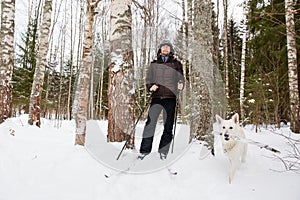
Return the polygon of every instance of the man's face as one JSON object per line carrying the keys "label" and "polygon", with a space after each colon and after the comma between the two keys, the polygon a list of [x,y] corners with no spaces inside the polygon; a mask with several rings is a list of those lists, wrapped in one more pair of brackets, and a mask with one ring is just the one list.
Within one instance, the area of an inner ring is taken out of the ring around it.
{"label": "man's face", "polygon": [[165,56],[169,55],[170,51],[170,46],[166,45],[163,45],[161,48],[161,54]]}

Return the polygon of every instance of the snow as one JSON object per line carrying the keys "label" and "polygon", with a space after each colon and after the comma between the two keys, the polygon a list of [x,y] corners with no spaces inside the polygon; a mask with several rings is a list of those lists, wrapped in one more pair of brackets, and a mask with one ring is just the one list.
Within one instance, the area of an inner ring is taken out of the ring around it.
{"label": "snow", "polygon": [[[112,52],[111,55],[111,60],[113,64],[114,62],[114,67],[112,68],[112,72],[116,73],[120,71],[124,62],[122,54],[117,55],[116,53]],[[120,51],[122,50],[117,50]]]}
{"label": "snow", "polygon": [[[124,143],[105,143],[107,121],[88,121],[86,147],[74,146],[75,134],[75,121],[58,121],[42,119],[42,128],[27,125],[28,115],[21,115],[20,117],[10,118],[0,125],[0,200],[64,200],[69,199],[73,200],[120,199],[140,199],[147,200],[156,199],[173,200],[177,199],[234,200],[263,200],[267,199],[278,200],[286,199],[291,200],[300,200],[300,194],[299,188],[300,182],[300,174],[290,171],[286,172],[283,165],[272,152],[257,147],[249,144],[246,163],[242,163],[233,178],[232,184],[228,183],[227,173],[229,165],[228,160],[222,151],[220,142],[217,138],[215,146],[216,150],[215,158],[208,153],[199,141],[193,141],[189,146],[188,142],[188,126],[178,124],[176,136],[174,154],[169,154],[167,161],[161,161],[156,151],[159,134],[155,136],[153,152],[142,161],[137,162],[134,159],[137,154],[137,150],[125,150],[117,162],[116,158]],[[285,155],[290,149],[286,139],[274,133],[272,129],[260,129],[260,133],[255,133],[252,127],[248,125],[245,129],[247,138],[264,143],[281,150],[281,156]],[[300,135],[290,133],[289,127],[284,127],[279,130],[274,130],[287,136],[291,136],[295,139],[300,139]],[[136,144],[138,149],[144,122],[140,122],[137,127]],[[179,175],[170,175],[167,168],[175,170]],[[163,129],[160,123],[157,127],[158,134]],[[104,174],[108,174],[111,178],[105,178]],[[132,166],[127,172],[128,166]]]}

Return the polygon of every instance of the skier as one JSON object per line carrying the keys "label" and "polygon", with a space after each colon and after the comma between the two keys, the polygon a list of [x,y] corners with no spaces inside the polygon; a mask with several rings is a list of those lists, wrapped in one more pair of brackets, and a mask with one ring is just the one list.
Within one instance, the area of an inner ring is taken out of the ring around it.
{"label": "skier", "polygon": [[163,112],[163,116],[164,128],[163,133],[160,140],[159,147],[158,151],[162,160],[166,159],[170,146],[173,136],[172,132],[173,130],[174,119],[176,103],[178,92],[182,90],[184,86],[184,80],[182,66],[181,62],[174,58],[174,50],[173,46],[169,40],[163,40],[159,45],[157,56],[157,60],[152,61],[147,72],[146,80],[146,84],[147,88],[152,94],[152,98],[150,106],[148,113],[148,117],[143,131],[143,138],[141,143],[140,152],[139,158],[142,159],[151,152],[154,134],[158,118],[162,110]]}

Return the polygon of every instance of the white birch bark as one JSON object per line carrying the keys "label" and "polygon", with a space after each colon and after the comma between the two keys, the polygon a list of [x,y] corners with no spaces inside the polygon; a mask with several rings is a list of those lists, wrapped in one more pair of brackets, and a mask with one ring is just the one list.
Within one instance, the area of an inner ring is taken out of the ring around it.
{"label": "white birch bark", "polygon": [[95,10],[97,7],[100,0],[87,0],[87,14],[84,30],[83,53],[83,57],[82,55],[83,62],[79,72],[77,87],[77,91],[76,95],[78,95],[77,101],[78,109],[75,117],[76,127],[76,133],[75,144],[84,145],[85,143],[86,125],[88,110],[89,95],[90,87],[90,71],[93,64],[93,30]]}
{"label": "white birch bark", "polygon": [[228,55],[228,39],[227,24],[228,8],[228,4],[227,0],[223,0],[224,15],[223,24],[223,34],[224,42],[223,40],[224,56],[224,61],[225,79],[225,89],[226,97],[229,98],[229,76]]}
{"label": "white birch bark", "polygon": [[[122,141],[126,138],[126,134],[130,134],[132,130],[134,122],[134,93],[135,91],[133,81],[133,53],[131,39],[132,41],[131,26],[132,21],[131,18],[131,0],[112,0],[111,9],[110,34],[110,63],[109,67],[108,106],[108,134],[107,138],[109,142],[118,141]],[[132,136],[128,147],[132,148],[134,139]]]}
{"label": "white birch bark", "polygon": [[[75,34],[73,37],[73,4],[71,3],[70,7],[71,17],[70,21],[71,25],[70,40],[70,66],[69,68],[70,72],[69,81],[68,90],[67,105],[66,116],[67,120],[70,120],[71,118],[71,113],[70,109],[71,105],[71,99],[72,93],[71,95],[72,89],[72,85],[73,71],[74,47],[76,35],[76,28],[75,30]],[[75,14],[76,18],[75,19],[77,18],[77,8],[76,10]],[[78,8],[79,2],[79,1],[77,1],[77,6]]]}
{"label": "white birch bark", "polygon": [[15,7],[15,0],[2,0],[1,5],[1,16],[0,47],[0,123],[2,123],[6,118],[11,117],[12,109],[12,86],[11,82],[14,64],[14,29]]}
{"label": "white birch bark", "polygon": [[[80,4],[80,12],[78,30],[79,28],[79,36],[77,48],[77,55],[76,62],[77,70],[78,72],[81,67],[82,63],[80,62],[82,58],[82,53],[81,55],[82,49],[82,43],[83,37],[82,37],[84,30],[84,25],[83,27],[84,21],[84,9],[85,3],[83,0]],[[79,88],[76,84],[76,87],[73,103],[72,112],[72,118],[75,118],[78,110],[78,102],[79,92]],[[77,74],[76,79],[76,83],[77,85],[78,84],[78,80],[79,78]]]}
{"label": "white birch bark", "polygon": [[[56,110],[57,116],[57,121],[56,127],[61,127],[62,120],[64,112],[64,107],[62,104],[63,100],[63,85],[65,77],[64,76],[64,71],[65,63],[64,65],[65,55],[66,45],[67,19],[67,15],[65,11],[64,15],[64,19],[62,23],[61,33],[60,31],[61,36],[59,48],[60,48],[60,61],[59,67],[60,65],[59,76],[59,88],[57,106],[57,112]],[[65,6],[64,10],[67,10],[67,2],[65,2]]]}
{"label": "white birch bark", "polygon": [[287,43],[288,65],[288,70],[289,88],[290,104],[291,130],[296,133],[300,133],[300,112],[299,91],[298,84],[299,78],[298,80],[297,62],[297,58],[296,37],[295,26],[294,15],[296,12],[296,10],[294,10],[294,1],[292,0],[285,0],[285,9],[286,13],[285,15],[286,21]]}
{"label": "white birch bark", "polygon": [[245,81],[246,55],[246,50],[247,40],[248,30],[247,26],[248,20],[248,1],[245,0],[243,4],[243,16],[244,14],[243,29],[242,46],[241,65],[241,71],[240,90],[240,115],[241,119],[244,119],[245,117],[244,101],[245,97]]}
{"label": "white birch bark", "polygon": [[40,120],[42,93],[44,78],[45,71],[47,63],[46,59],[49,46],[49,36],[51,24],[52,2],[52,0],[46,0],[44,5],[42,22],[40,34],[40,43],[38,52],[36,68],[35,70],[30,99],[29,112],[29,116],[28,123],[31,125],[36,124],[39,128],[41,124]]}

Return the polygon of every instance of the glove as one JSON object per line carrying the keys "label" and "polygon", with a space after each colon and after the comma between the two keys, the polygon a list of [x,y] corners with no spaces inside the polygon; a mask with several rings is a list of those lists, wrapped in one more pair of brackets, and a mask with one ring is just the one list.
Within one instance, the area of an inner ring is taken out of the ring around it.
{"label": "glove", "polygon": [[149,89],[151,92],[155,92],[159,87],[158,86],[154,84],[155,85],[151,85],[153,86]]}
{"label": "glove", "polygon": [[182,91],[184,86],[183,81],[181,79],[178,83],[178,90]]}

